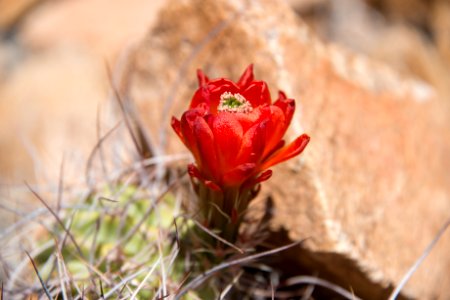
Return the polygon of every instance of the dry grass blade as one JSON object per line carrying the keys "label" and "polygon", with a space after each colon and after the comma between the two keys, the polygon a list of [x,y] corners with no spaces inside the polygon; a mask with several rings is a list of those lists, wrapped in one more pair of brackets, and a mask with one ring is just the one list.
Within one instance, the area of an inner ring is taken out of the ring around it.
{"label": "dry grass blade", "polygon": [[333,291],[341,296],[351,300],[361,300],[360,298],[349,292],[341,287],[330,282],[316,277],[308,276],[295,276],[297,277],[288,278],[290,279],[286,280],[286,285],[307,284],[323,287]]}
{"label": "dry grass blade", "polygon": [[105,299],[104,297],[104,293],[103,289],[102,282],[103,281],[99,280],[100,292],[100,299]]}
{"label": "dry grass blade", "polygon": [[179,248],[180,250],[180,245],[179,234],[178,227],[176,222],[176,218],[174,218],[173,221],[175,229],[175,237],[178,250]]}
{"label": "dry grass blade", "polygon": [[109,285],[111,285],[112,284],[110,280],[95,266],[90,264],[89,262],[84,259],[84,257],[79,256],[75,253],[71,253],[73,256],[77,258],[77,260],[85,266],[86,266],[88,270],[91,275],[91,280],[94,284],[93,273],[94,273],[101,278],[100,279],[107,283]]}
{"label": "dry grass blade", "polygon": [[[53,215],[57,222],[61,227],[72,242],[78,254],[78,256],[81,261],[85,261],[84,258],[83,252],[68,228],[65,225],[61,219],[55,212],[38,193],[34,191],[30,185],[26,182],[24,183],[27,187],[38,200],[42,202],[42,203],[52,215]],[[96,270],[86,262],[86,266],[88,267],[88,271],[92,274],[92,269]],[[91,276],[91,280],[95,285],[95,282]]]}
{"label": "dry grass blade", "polygon": [[45,201],[39,194],[38,195],[26,181],[25,184],[28,188],[33,194],[49,211],[55,218],[62,228],[70,238],[77,250],[77,251],[82,258],[83,254],[78,244],[71,233],[70,232],[59,217]]}
{"label": "dry grass blade", "polygon": [[[123,279],[117,284],[113,287],[104,295],[105,299],[106,299],[119,289],[124,287],[127,283],[143,273],[145,270],[146,269],[141,269],[136,272]],[[153,269],[153,266],[152,267]]]}
{"label": "dry grass blade", "polygon": [[129,133],[135,147],[140,157],[143,158],[144,152],[139,143],[134,131],[133,130],[131,125],[130,122],[127,111],[124,105],[122,98],[119,93],[119,92],[114,84],[112,73],[110,66],[106,62],[106,67],[109,80],[114,93],[115,98],[119,105],[121,111],[123,115],[124,120]]}
{"label": "dry grass blade", "polygon": [[233,279],[231,283],[226,286],[226,287],[221,293],[219,297],[219,300],[224,300],[227,295],[231,289],[239,280],[243,273],[242,269]]}
{"label": "dry grass blade", "polygon": [[306,289],[302,296],[301,300],[307,300],[311,298],[315,288],[315,285],[311,284],[306,288]]}
{"label": "dry grass blade", "polygon": [[142,288],[144,284],[148,279],[154,271],[159,264],[160,264],[161,258],[161,256],[153,265],[152,267],[141,282],[134,292],[130,298],[130,300],[135,300],[139,292]]}
{"label": "dry grass blade", "polygon": [[[67,238],[67,234],[65,234],[63,239],[59,245],[58,246],[58,242],[55,238],[55,245],[57,245],[57,247],[55,247],[56,253],[56,263],[58,266],[58,270],[59,274],[61,274],[63,274],[66,279],[70,281],[68,283],[69,285],[69,291],[70,289],[70,284],[72,283],[79,295],[81,292],[70,272],[68,272],[67,266],[66,266],[63,255],[61,251],[64,247]],[[63,287],[65,287],[62,279],[60,275],[60,279],[61,283],[60,283],[63,293],[64,291]],[[69,228],[72,226],[73,216],[71,217]],[[69,294],[69,298],[72,299],[72,297],[70,293]]]}
{"label": "dry grass blade", "polygon": [[272,279],[270,283],[271,291],[271,299],[274,300],[275,298],[275,291]]}
{"label": "dry grass blade", "polygon": [[115,203],[117,203],[120,201],[113,199],[103,196],[101,196],[100,195],[99,200],[107,201]]}
{"label": "dry grass blade", "polygon": [[57,263],[60,285],[61,292],[63,300],[67,300],[68,298],[66,290],[65,281],[66,280],[64,280],[66,276],[64,274],[62,264],[62,257],[61,257],[59,252],[58,251],[56,256],[57,258]]}
{"label": "dry grass blade", "polygon": [[65,156],[64,154],[61,162],[60,169],[58,188],[57,201],[57,212],[59,213],[61,206],[62,199],[64,187],[64,168]]}
{"label": "dry grass blade", "polygon": [[130,239],[131,239],[144,223],[151,214],[153,211],[155,207],[155,205],[150,205],[144,213],[139,222],[132,228],[128,231],[126,235],[120,238],[117,242],[103,257],[103,258],[96,262],[97,266],[103,263],[104,259],[110,255],[124,243],[125,243]]}
{"label": "dry grass blade", "polygon": [[[106,179],[106,182],[108,182],[108,173],[106,167],[105,160],[105,156],[103,152],[103,150],[102,143],[99,143],[98,151],[101,168],[105,179]],[[96,129],[97,139],[99,142],[101,138],[101,129],[100,118],[101,120],[100,113],[100,102],[97,107],[96,125]]]}
{"label": "dry grass blade", "polygon": [[[44,290],[45,293],[49,300],[53,300],[52,299],[51,295],[42,278],[40,275],[40,274],[34,261],[30,255],[26,250],[25,252],[26,254],[30,260],[32,264],[36,274],[37,275],[41,285]],[[2,289],[2,294],[3,292],[3,287]],[[2,298],[3,300],[3,295]]]}
{"label": "dry grass blade", "polygon": [[166,271],[164,266],[163,257],[164,259],[163,252],[161,243],[162,235],[161,230],[159,230],[158,232],[157,247],[158,245],[159,258],[161,261],[160,266],[161,278],[162,288],[162,292],[163,298],[166,294],[167,296],[167,284]]}
{"label": "dry grass blade", "polygon": [[255,260],[262,257],[272,255],[286,250],[296,246],[300,245],[304,240],[296,242],[274,249],[252,255],[246,256],[245,257],[223,263],[214,267],[209,270],[198,276],[190,282],[176,295],[174,299],[179,299],[190,290],[196,288],[202,284],[203,282],[216,273],[224,269],[237,265],[241,265],[250,261]]}
{"label": "dry grass blade", "polygon": [[94,234],[90,250],[89,258],[89,262],[92,266],[94,264],[95,250],[97,248],[97,244],[98,234],[100,229],[101,221],[101,217],[99,217],[95,222]]}
{"label": "dry grass blade", "polygon": [[197,226],[204,231],[221,242],[229,246],[237,251],[242,254],[243,254],[246,252],[233,244],[222,238],[207,228],[202,225],[197,221],[193,219],[192,220],[196,225]]}
{"label": "dry grass blade", "polygon": [[[42,215],[46,214],[49,210],[45,208],[42,208],[36,209],[31,212],[27,214],[7,208],[7,207],[0,204],[0,209],[4,209],[13,213],[21,217],[18,221],[7,227],[0,233],[0,240],[6,237],[16,231],[20,229],[19,228],[24,226],[34,221],[35,222],[39,223],[41,222],[35,220]],[[62,208],[71,208],[73,209],[78,207],[76,206],[71,205],[67,206],[64,206],[63,204]],[[82,208],[80,205],[78,208]]]}
{"label": "dry grass blade", "polygon": [[[28,265],[28,261],[26,260],[21,260],[11,271],[7,281],[5,291],[9,291],[13,290],[19,281],[23,277],[22,275],[24,271]],[[54,245],[53,241],[50,241],[50,240],[45,243],[44,244],[34,248],[30,254],[31,257],[35,257],[44,251],[45,251],[49,249]],[[22,253],[22,249],[21,252],[19,253]]]}
{"label": "dry grass blade", "polygon": [[25,215],[24,213],[18,210],[16,210],[12,208],[6,206],[0,203],[0,209],[1,209],[14,214],[20,217],[24,217]]}
{"label": "dry grass blade", "polygon": [[89,171],[91,168],[93,161],[95,153],[101,148],[101,146],[106,139],[121,125],[121,121],[120,121],[103,135],[103,136],[99,138],[96,144],[89,155],[86,166],[86,170],[85,173],[87,185],[91,184],[90,183],[89,175]]}
{"label": "dry grass blade", "polygon": [[391,294],[388,300],[392,300],[396,299],[402,289],[406,284],[410,278],[415,272],[421,264],[423,261],[430,253],[436,244],[440,239],[446,230],[450,225],[450,219],[445,222],[445,223],[440,229],[435,237],[432,241],[427,247],[423,253],[419,258],[408,271],[404,276],[396,288]]}
{"label": "dry grass blade", "polygon": [[101,260],[97,262],[97,265],[101,264],[105,258],[109,255],[124,243],[128,241],[139,229],[150,215],[156,206],[172,188],[179,184],[179,180],[175,180],[169,184],[164,191],[160,194],[152,205],[150,205],[142,216],[139,222],[132,228],[128,231],[126,235],[121,238],[108,252]]}
{"label": "dry grass blade", "polygon": [[191,274],[190,270],[189,272],[186,273],[183,278],[179,284],[178,288],[176,290],[175,295],[179,293],[181,291],[182,287],[184,284],[188,279]]}

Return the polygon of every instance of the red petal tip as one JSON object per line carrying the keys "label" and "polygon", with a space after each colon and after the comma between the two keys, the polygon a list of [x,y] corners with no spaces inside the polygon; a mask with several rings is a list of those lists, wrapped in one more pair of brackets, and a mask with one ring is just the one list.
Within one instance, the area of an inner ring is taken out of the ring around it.
{"label": "red petal tip", "polygon": [[187,169],[188,173],[191,177],[194,177],[199,179],[201,177],[199,171],[194,164],[190,163],[192,164],[189,164]]}
{"label": "red petal tip", "polygon": [[273,173],[272,170],[267,170],[263,172],[255,179],[255,183],[259,183],[267,180],[271,177]]}
{"label": "red petal tip", "polygon": [[197,69],[197,75],[199,87],[201,87],[205,85],[209,82],[209,78],[205,75],[201,69]]}
{"label": "red petal tip", "polygon": [[307,134],[302,134],[301,137],[305,140],[306,144],[308,144],[310,140],[310,136]]}
{"label": "red petal tip", "polygon": [[215,191],[221,191],[221,189],[218,185],[213,182],[209,180],[205,180],[204,183],[207,187]]}
{"label": "red petal tip", "polygon": [[285,92],[280,90],[278,93],[279,95],[279,100],[283,100],[287,99],[287,94],[286,96]]}
{"label": "red petal tip", "polygon": [[205,185],[209,188],[215,191],[221,191],[221,189],[217,184],[210,180],[206,180],[201,174],[197,167],[193,164],[192,163],[188,165],[188,173],[191,178],[195,178]]}
{"label": "red petal tip", "polygon": [[243,188],[245,189],[253,187],[259,183],[260,183],[267,180],[271,177],[273,173],[272,170],[266,170],[262,172],[258,177],[251,179],[245,183],[244,182]]}
{"label": "red petal tip", "polygon": [[179,137],[183,143],[185,143],[185,139],[182,132],[181,127],[181,121],[174,117],[172,117],[171,122],[171,126],[175,132]]}
{"label": "red petal tip", "polygon": [[254,79],[253,68],[253,64],[250,64],[241,76],[237,84],[239,87],[244,88],[248,86]]}
{"label": "red petal tip", "polygon": [[179,121],[176,117],[172,116],[171,121],[171,125],[172,127],[179,123],[180,123],[180,119]]}
{"label": "red petal tip", "polygon": [[265,163],[263,164],[262,169],[266,169],[270,167],[285,161],[298,155],[303,152],[303,151],[309,142],[310,138],[307,134],[303,134],[297,138],[292,142],[288,145],[280,149],[269,157]]}

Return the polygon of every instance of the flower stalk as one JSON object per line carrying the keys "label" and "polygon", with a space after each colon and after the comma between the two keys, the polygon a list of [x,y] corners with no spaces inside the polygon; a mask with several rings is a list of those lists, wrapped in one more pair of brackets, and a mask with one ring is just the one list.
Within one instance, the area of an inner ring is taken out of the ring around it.
{"label": "flower stalk", "polygon": [[[222,78],[210,80],[202,71],[198,70],[199,87],[192,98],[189,108],[180,119],[172,118],[172,127],[181,140],[193,155],[195,163],[188,165],[188,172],[199,201],[199,210],[198,221],[207,228],[218,233],[220,237],[232,243],[239,242],[239,230],[250,202],[255,198],[260,188],[260,183],[270,178],[272,174],[271,167],[300,154],[309,142],[309,136],[303,133],[287,146],[283,138],[292,119],[295,109],[295,101],[280,91],[277,100],[273,103],[267,84],[263,81],[254,80],[253,68],[251,64],[237,82]],[[220,242],[208,239],[212,247],[221,246]]]}

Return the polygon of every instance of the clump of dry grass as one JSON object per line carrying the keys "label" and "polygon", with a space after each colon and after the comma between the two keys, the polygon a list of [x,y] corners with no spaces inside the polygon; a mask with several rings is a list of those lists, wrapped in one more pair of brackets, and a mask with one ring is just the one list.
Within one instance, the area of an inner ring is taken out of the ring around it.
{"label": "clump of dry grass", "polygon": [[[178,289],[177,282],[181,281],[184,274],[175,259],[179,251],[177,240],[177,228],[173,221],[180,208],[180,197],[176,190],[174,182],[168,183],[164,188],[152,191],[148,186],[141,186],[137,183],[127,183],[119,182],[113,185],[106,185],[94,190],[80,199],[62,207],[58,210],[30,187],[31,192],[43,203],[47,210],[47,216],[39,220],[45,229],[40,228],[31,233],[34,237],[26,253],[29,259],[6,271],[3,292],[7,299],[21,299],[35,295],[45,294],[48,298],[78,299],[111,298],[152,298],[164,297]],[[19,230],[26,230],[36,227],[32,216],[27,216],[29,222]],[[3,236],[3,241],[13,244],[16,232],[11,230],[9,235]],[[31,264],[36,272],[30,272]]]}

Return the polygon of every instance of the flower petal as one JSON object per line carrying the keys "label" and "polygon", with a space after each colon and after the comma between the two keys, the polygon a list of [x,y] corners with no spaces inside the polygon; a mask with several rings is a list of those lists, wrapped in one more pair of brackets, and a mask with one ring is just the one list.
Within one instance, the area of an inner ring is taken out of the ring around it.
{"label": "flower petal", "polygon": [[221,191],[221,189],[217,184],[212,181],[205,179],[201,174],[197,167],[193,164],[189,164],[188,167],[188,173],[191,178],[195,178],[204,184],[211,189],[217,191]]}
{"label": "flower petal", "polygon": [[277,151],[283,147],[285,146],[285,140],[280,140],[276,146],[271,150],[267,153],[265,153],[262,160],[264,160],[264,161]]}
{"label": "flower petal", "polygon": [[256,167],[256,163],[245,163],[236,167],[230,171],[224,174],[223,179],[223,184],[227,186],[232,186],[239,185],[246,181],[254,172]]}
{"label": "flower petal", "polygon": [[277,151],[266,160],[261,167],[261,170],[265,170],[275,165],[287,160],[300,154],[304,149],[311,139],[307,134],[303,134],[293,141],[293,142]]}
{"label": "flower petal", "polygon": [[271,98],[270,93],[268,87],[266,83],[262,81],[253,81],[242,93],[243,96],[251,103],[254,108],[265,104],[271,104]]}
{"label": "flower petal", "polygon": [[243,129],[240,123],[236,118],[234,113],[223,112],[218,114],[213,118],[211,127],[214,135],[215,144],[221,171],[225,172],[236,165],[237,154],[241,147],[243,135]]}
{"label": "flower petal", "polygon": [[261,116],[264,120],[268,120],[267,125],[267,131],[266,129],[267,134],[265,142],[265,149],[263,155],[264,158],[267,154],[273,151],[283,137],[286,131],[287,127],[285,120],[285,116],[282,110],[277,106],[271,105],[265,107],[261,109]]}
{"label": "flower petal", "polygon": [[276,106],[280,108],[283,112],[285,116],[286,130],[289,125],[292,119],[293,115],[295,111],[295,100],[293,99],[288,99],[285,94],[281,91],[279,93],[279,99],[273,104]]}
{"label": "flower petal", "polygon": [[197,71],[197,75],[199,87],[201,87],[205,85],[209,82],[209,78],[205,75],[201,69],[198,69]]}
{"label": "flower petal", "polygon": [[211,93],[220,93],[219,97],[223,92],[238,93],[240,90],[239,86],[231,80],[223,78],[219,78],[211,81],[208,84],[208,88],[210,89]]}
{"label": "flower petal", "polygon": [[238,163],[252,162],[256,162],[262,159],[263,152],[265,147],[267,131],[267,126],[268,120],[264,120],[257,123],[248,130],[243,136],[242,141],[241,148],[237,155],[237,159]]}
{"label": "flower petal", "polygon": [[198,163],[200,169],[205,177],[212,180],[212,181],[219,182],[220,176],[220,171],[218,168],[218,160],[216,151],[215,146],[215,141],[213,133],[205,118],[201,117],[197,117],[194,123],[193,132],[195,136],[197,146],[199,155],[197,163]]}
{"label": "flower petal", "polygon": [[262,182],[268,180],[272,175],[272,170],[265,170],[265,171],[261,173],[258,177],[253,180],[253,182],[254,184]]}
{"label": "flower petal", "polygon": [[196,137],[193,131],[194,124],[196,119],[202,117],[197,109],[192,109],[187,111],[182,115],[180,123],[181,123],[180,129],[183,137],[184,138],[184,142],[187,147],[192,153],[196,161],[199,160],[199,153],[198,151]]}
{"label": "flower petal", "polygon": [[172,117],[171,121],[171,125],[175,132],[184,144],[186,144],[186,143],[181,130],[181,122],[179,120],[174,117]]}
{"label": "flower petal", "polygon": [[238,86],[243,89],[244,88],[246,88],[254,79],[253,68],[253,64],[250,64],[246,69],[242,75],[237,83]]}
{"label": "flower petal", "polygon": [[272,170],[265,170],[265,171],[255,178],[252,178],[244,183],[242,187],[242,189],[245,189],[253,187],[257,184],[267,180],[272,176]]}
{"label": "flower petal", "polygon": [[254,109],[250,112],[245,113],[241,112],[238,112],[234,113],[236,120],[240,123],[242,127],[244,132],[248,131],[249,129],[262,119],[261,116],[261,107],[257,107],[259,108]]}
{"label": "flower petal", "polygon": [[209,88],[208,90],[207,86],[203,86],[198,89],[195,92],[190,104],[189,108],[192,109],[197,107],[203,104],[204,105],[210,106],[210,97],[211,99]]}
{"label": "flower petal", "polygon": [[280,90],[278,94],[279,94],[279,99],[277,100],[286,100],[287,98],[286,94],[284,93],[285,92]]}

